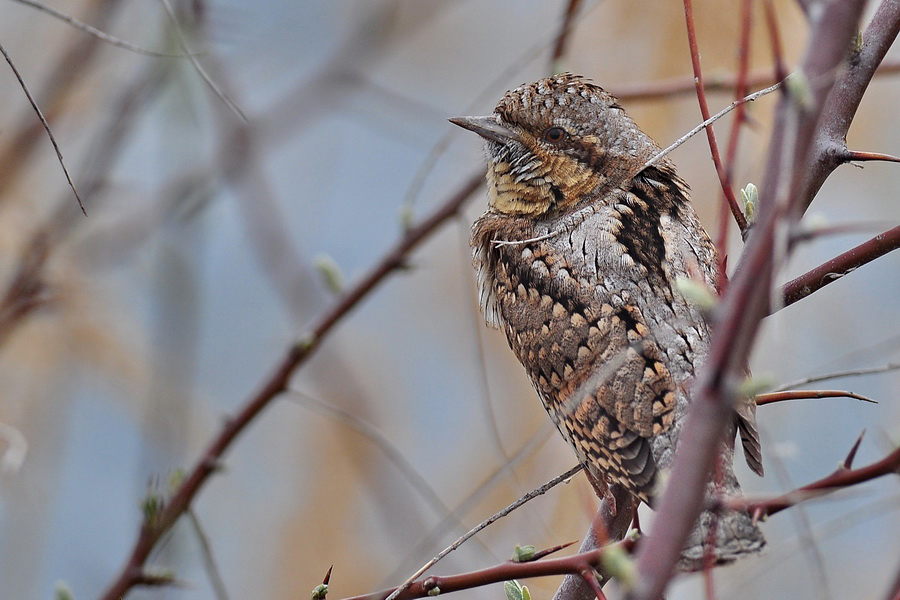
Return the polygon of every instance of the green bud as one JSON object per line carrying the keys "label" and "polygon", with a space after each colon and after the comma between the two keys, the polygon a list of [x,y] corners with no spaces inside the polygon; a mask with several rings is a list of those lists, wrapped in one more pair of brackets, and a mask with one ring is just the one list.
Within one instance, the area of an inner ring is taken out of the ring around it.
{"label": "green bud", "polygon": [[526,545],[524,546],[516,545],[511,559],[514,562],[527,562],[532,561],[536,553],[536,548],[532,545]]}
{"label": "green bud", "polygon": [[170,494],[174,494],[176,492],[183,482],[185,477],[185,473],[184,469],[177,468],[172,471],[169,480],[169,488]]}
{"label": "green bud", "polygon": [[326,254],[320,254],[313,258],[314,266],[319,273],[329,291],[335,294],[339,294],[343,291],[344,285],[344,279],[340,268],[334,259]]}
{"label": "green bud", "polygon": [[316,586],[312,591],[310,595],[310,600],[325,600],[326,596],[328,592],[328,585],[323,583]]}
{"label": "green bud", "polygon": [[748,223],[753,223],[755,220],[757,212],[759,197],[758,189],[753,183],[749,183],[741,190],[741,194],[744,205],[744,214]]}
{"label": "green bud", "polygon": [[804,111],[811,109],[814,99],[808,78],[800,69],[787,77],[785,81],[785,88],[790,98]]}
{"label": "green bud", "polygon": [[713,291],[708,288],[705,284],[690,278],[684,277],[678,277],[676,280],[676,288],[688,302],[694,305],[702,312],[709,312],[717,305],[718,298]]}
{"label": "green bud", "polygon": [[636,571],[634,562],[626,551],[619,546],[613,545],[606,548],[602,555],[602,564],[605,570],[612,576],[618,579],[623,587],[627,590],[633,589],[636,576]]}
{"label": "green bud", "polygon": [[764,375],[757,377],[747,377],[742,381],[738,390],[739,396],[743,398],[753,398],[760,394],[772,389],[774,385],[774,380],[769,376]]}
{"label": "green bud", "polygon": [[66,582],[58,581],[54,586],[54,600],[74,600],[74,596],[71,590],[68,586]]}

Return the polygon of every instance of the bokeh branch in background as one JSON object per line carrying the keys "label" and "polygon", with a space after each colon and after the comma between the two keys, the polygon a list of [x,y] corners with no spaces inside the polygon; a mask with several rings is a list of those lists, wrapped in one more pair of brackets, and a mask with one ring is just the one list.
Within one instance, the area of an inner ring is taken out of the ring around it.
{"label": "bokeh branch in background", "polygon": [[272,401],[288,390],[291,377],[311,357],[334,327],[362,300],[390,275],[405,265],[411,252],[445,222],[458,214],[462,205],[480,186],[482,178],[479,174],[472,177],[425,219],[407,231],[397,243],[358,283],[350,288],[313,326],[307,336],[291,347],[269,377],[262,381],[256,393],[246,401],[234,417],[227,420],[219,434],[214,438],[195,466],[187,473],[182,482],[155,515],[145,519],[129,557],[118,576],[102,595],[103,600],[116,600],[126,595],[131,588],[144,583],[146,561],[160,539],[185,513],[210,476],[220,467],[222,457],[239,435]]}

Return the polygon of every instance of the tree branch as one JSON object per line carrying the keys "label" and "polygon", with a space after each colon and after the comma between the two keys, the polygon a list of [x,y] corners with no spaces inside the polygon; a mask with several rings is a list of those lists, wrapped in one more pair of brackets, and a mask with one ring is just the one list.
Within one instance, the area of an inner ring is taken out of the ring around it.
{"label": "tree branch", "polygon": [[[576,575],[602,568],[604,555],[614,549],[629,552],[636,543],[628,539],[605,547],[561,558],[519,563],[510,561],[484,569],[467,573],[447,576],[434,576],[415,582],[396,596],[397,600],[408,600],[480,587],[491,584],[510,580],[569,574]],[[396,592],[396,588],[348,598],[343,600],[383,600]]]}
{"label": "tree branch", "polygon": [[831,2],[823,6],[810,33],[810,42],[800,69],[779,103],[766,172],[760,195],[760,214],[736,273],[714,317],[714,332],[709,356],[699,375],[692,404],[682,431],[668,486],[662,496],[656,521],[648,538],[638,551],[636,587],[629,597],[635,600],[654,600],[661,596],[672,574],[682,546],[704,506],[695,499],[702,498],[715,458],[732,415],[732,403],[761,320],[768,312],[768,300],[776,261],[782,260],[779,252],[789,250],[777,246],[777,231],[799,218],[799,207],[807,207],[812,189],[803,174],[811,160],[818,160],[819,156],[810,156],[810,149],[823,108],[858,22],[864,5],[862,0]]}
{"label": "tree branch", "polygon": [[850,273],[859,267],[880,257],[900,247],[900,226],[897,226],[845,252],[787,283],[782,286],[783,307],[792,304]]}
{"label": "tree branch", "polygon": [[[771,516],[802,501],[811,497],[818,497],[831,492],[875,479],[890,474],[900,474],[900,448],[897,448],[881,460],[866,466],[855,469],[849,469],[849,461],[845,461],[846,466],[842,466],[826,477],[771,500],[756,502],[741,502],[734,505],[744,507],[752,514],[759,516]],[[855,452],[856,444],[851,454]]]}
{"label": "tree branch", "polygon": [[138,536],[126,564],[101,597],[104,600],[119,600],[133,587],[145,582],[144,566],[150,554],[160,539],[188,509],[196,496],[209,478],[217,469],[224,454],[238,436],[274,398],[286,391],[291,377],[312,355],[335,325],[346,316],[371,292],[391,274],[404,265],[409,254],[424,240],[459,211],[468,197],[479,188],[483,179],[480,174],[471,177],[448,199],[418,225],[408,230],[390,251],[316,323],[306,338],[292,345],[270,375],[262,381],[257,392],[249,398],[235,416],[228,419],[181,484],[151,523],[142,523]]}
{"label": "tree branch", "polygon": [[[706,132],[711,155],[720,183],[724,195],[734,218],[743,236],[747,228],[747,222],[732,190],[730,178],[723,165],[719,152],[717,140],[711,124],[706,127]],[[704,90],[703,77],[700,61],[700,56],[694,24],[692,0],[683,0],[693,72],[701,115],[704,121],[710,119],[710,113]]]}

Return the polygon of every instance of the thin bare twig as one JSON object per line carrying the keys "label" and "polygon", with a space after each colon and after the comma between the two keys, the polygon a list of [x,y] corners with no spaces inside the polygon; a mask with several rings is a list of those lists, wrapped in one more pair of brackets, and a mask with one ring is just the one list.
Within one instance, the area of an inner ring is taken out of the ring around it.
{"label": "thin bare twig", "polygon": [[60,165],[65,175],[66,179],[76,198],[83,214],[87,216],[84,204],[65,165],[61,151],[46,119],[30,92],[19,72],[4,47],[0,43],[0,50],[13,72],[20,85],[49,138],[57,156]]}
{"label": "thin bare twig", "polygon": [[718,120],[739,106],[756,100],[781,88],[783,84],[780,82],[753,93],[733,102],[712,116],[697,125],[684,135],[679,138],[645,163],[642,168],[645,169],[651,166],[657,162],[677,148],[682,145],[704,128]]}
{"label": "thin bare twig", "polygon": [[189,508],[187,515],[201,546],[203,561],[212,587],[217,600],[228,600],[229,597],[220,571],[213,555],[211,544],[195,512]]}
{"label": "thin bare twig", "polygon": [[811,497],[819,497],[837,490],[865,482],[891,474],[900,474],[900,448],[897,448],[882,459],[869,465],[855,469],[848,468],[843,465],[829,475],[794,491],[772,499],[754,502],[745,502],[744,506],[753,514],[771,516],[802,501]]}
{"label": "thin bare twig", "polygon": [[160,0],[171,22],[176,38],[184,53],[203,80],[218,98],[219,97],[242,121],[247,122],[247,117],[237,104],[230,97],[230,96],[215,83],[197,59],[195,54],[190,49],[173,8],[168,0]]}
{"label": "thin bare twig", "polygon": [[[452,518],[461,530],[465,530],[465,526],[456,512],[451,509],[429,483],[415,468],[388,438],[376,428],[356,415],[340,407],[295,390],[293,390],[292,400],[302,406],[306,406],[313,410],[331,417],[350,428],[356,431],[380,449],[391,464],[393,464],[414,490],[429,504],[436,514],[442,518]],[[489,549],[485,546],[486,550],[490,553]]]}
{"label": "thin bare twig", "polygon": [[[645,81],[627,84],[610,85],[609,91],[619,99],[633,102],[646,101],[656,101],[664,99],[670,99],[684,95],[696,95],[696,85],[693,77],[674,77],[652,81]],[[727,73],[706,73],[704,80],[704,88],[707,93],[733,93],[738,83],[739,74]],[[775,77],[772,69],[761,69],[750,72],[745,80],[748,87],[757,87],[769,85],[782,80]],[[886,60],[877,67],[875,74],[881,76],[897,74],[900,70],[900,61],[892,60]]]}
{"label": "thin bare twig", "polygon": [[[396,596],[397,600],[408,600],[444,594],[474,588],[505,581],[557,575],[571,574],[588,577],[593,570],[601,567],[604,554],[614,547],[618,550],[629,551],[635,547],[635,543],[630,539],[609,546],[561,558],[522,563],[510,561],[484,569],[462,574],[446,576],[433,576],[414,583]],[[385,600],[398,590],[394,589],[376,592],[344,599],[345,600]]]}
{"label": "thin bare twig", "polygon": [[835,372],[801,379],[787,383],[774,391],[779,392],[813,383],[846,377],[850,377],[867,375],[881,373],[900,369],[900,363],[889,363],[881,366],[867,368],[855,369]]}
{"label": "thin bare twig", "polygon": [[574,29],[574,19],[577,14],[583,0],[569,0],[563,18],[562,23],[551,53],[551,65],[552,75],[556,74],[560,68],[560,61],[565,54],[572,30]]}
{"label": "thin bare twig", "polygon": [[47,5],[33,0],[13,0],[13,1],[29,6],[46,13],[76,28],[105,42],[124,49],[140,54],[157,57],[168,58],[184,58],[183,54],[175,54],[163,53],[150,50],[144,48],[106,33]]}
{"label": "thin bare twig", "polygon": [[512,512],[534,498],[542,495],[560,483],[570,478],[580,471],[583,467],[579,464],[534,490],[523,496],[505,508],[480,523],[443,550],[417,570],[414,574],[410,576],[399,586],[390,593],[385,600],[397,600],[404,591],[411,587],[418,578],[448,554],[455,550],[466,541],[488,526]]}

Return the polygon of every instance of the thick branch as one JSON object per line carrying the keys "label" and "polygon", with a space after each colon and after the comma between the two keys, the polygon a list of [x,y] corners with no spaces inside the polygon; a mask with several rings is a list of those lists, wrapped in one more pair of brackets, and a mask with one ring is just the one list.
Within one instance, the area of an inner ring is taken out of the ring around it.
{"label": "thick branch", "polygon": [[639,550],[637,587],[631,595],[633,599],[654,600],[661,596],[672,574],[682,546],[704,504],[695,500],[702,496],[727,424],[732,416],[735,383],[740,380],[761,320],[768,312],[768,299],[776,259],[776,230],[786,225],[785,220],[800,217],[795,205],[807,206],[809,201],[797,199],[811,188],[804,184],[802,172],[809,161],[809,150],[826,97],[832,87],[836,71],[844,58],[864,5],[862,0],[831,2],[824,6],[818,21],[813,24],[808,48],[799,72],[801,76],[780,100],[765,177],[761,190],[760,214],[735,276],[719,308],[709,356],[699,375],[692,405],[683,428],[668,486],[661,499],[658,516],[650,535]]}
{"label": "thick branch", "polygon": [[849,68],[838,79],[827,101],[820,130],[817,134],[815,145],[818,158],[807,171],[805,187],[809,192],[805,199],[804,210],[831,172],[842,163],[846,136],[864,94],[872,78],[900,31],[900,3],[895,0],[883,0],[863,34],[863,42],[858,54],[851,57]]}

